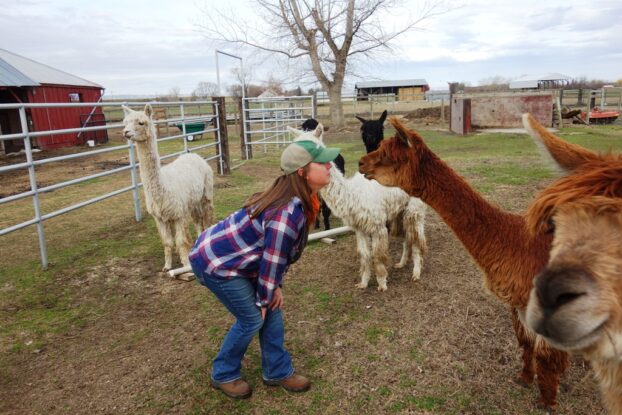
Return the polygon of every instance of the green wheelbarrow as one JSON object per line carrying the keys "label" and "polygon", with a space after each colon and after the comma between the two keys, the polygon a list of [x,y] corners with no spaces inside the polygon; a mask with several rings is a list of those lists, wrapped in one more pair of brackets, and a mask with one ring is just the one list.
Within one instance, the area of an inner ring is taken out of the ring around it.
{"label": "green wheelbarrow", "polygon": [[[187,141],[192,141],[195,139],[201,139],[202,137],[203,131],[207,129],[207,125],[209,122],[201,121],[203,122],[186,122],[185,125],[187,137]],[[175,123],[176,127],[183,132],[183,123]]]}

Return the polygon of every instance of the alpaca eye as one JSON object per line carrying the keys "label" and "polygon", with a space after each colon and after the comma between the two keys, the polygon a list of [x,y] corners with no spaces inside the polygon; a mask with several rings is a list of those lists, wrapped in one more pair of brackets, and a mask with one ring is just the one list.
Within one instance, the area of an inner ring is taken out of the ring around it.
{"label": "alpaca eye", "polygon": [[145,124],[145,122],[139,122],[139,125],[144,126]]}
{"label": "alpaca eye", "polygon": [[554,234],[555,232],[555,223],[553,219],[554,218],[549,218],[546,224],[546,233],[549,234]]}

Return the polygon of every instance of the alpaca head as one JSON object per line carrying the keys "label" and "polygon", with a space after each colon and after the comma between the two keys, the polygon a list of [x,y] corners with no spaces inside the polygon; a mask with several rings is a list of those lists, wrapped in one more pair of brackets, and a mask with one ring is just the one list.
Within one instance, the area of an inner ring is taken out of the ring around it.
{"label": "alpaca head", "polygon": [[[303,132],[314,131],[320,123],[315,119],[313,118],[309,118],[302,123],[300,128]],[[323,127],[323,131],[328,131],[330,127],[324,126]]]}
{"label": "alpaca head", "polygon": [[383,124],[387,116],[387,111],[385,110],[377,120],[367,120],[358,116],[355,117],[362,123],[360,130],[362,139],[366,148],[366,152],[369,153],[376,150],[379,146],[384,136],[384,129]]}
{"label": "alpaca head", "polygon": [[[318,143],[318,145],[325,146],[323,142],[323,136],[324,128],[322,124],[316,121],[315,126],[312,130],[307,130],[301,131],[288,126],[287,128],[290,133],[294,135],[294,141],[302,141],[309,140]],[[314,121],[316,120],[310,119]]]}
{"label": "alpaca head", "polygon": [[527,324],[536,332],[542,335],[553,345],[564,350],[583,352],[588,358],[621,360],[622,355],[622,244],[620,236],[622,232],[622,199],[596,196],[562,204],[555,210],[550,218],[554,232],[554,238],[548,264],[535,278],[526,313]]}
{"label": "alpaca head", "polygon": [[424,175],[418,173],[425,158],[433,156],[421,138],[416,132],[408,130],[396,117],[391,117],[390,121],[396,130],[395,136],[389,139],[382,140],[378,149],[362,157],[359,162],[359,171],[369,179],[375,179],[381,184],[387,186],[396,186],[400,187],[412,196],[420,196],[424,190]]}
{"label": "alpaca head", "polygon": [[548,342],[561,349],[582,352],[588,359],[622,359],[622,240],[620,236],[622,230],[622,160],[611,155],[600,156],[579,146],[565,142],[547,131],[531,118],[524,118],[527,129],[534,138],[543,141],[553,160],[558,161],[569,174],[554,182],[537,196],[526,213],[527,222],[532,233],[547,231],[553,233],[553,240],[548,263],[535,278],[526,312],[526,323],[532,330],[546,338]]}
{"label": "alpaca head", "polygon": [[124,138],[138,142],[144,142],[153,136],[152,132],[152,108],[150,104],[146,104],[144,110],[145,111],[136,111],[132,110],[126,106],[122,106],[125,115],[123,121],[124,127],[123,132]]}

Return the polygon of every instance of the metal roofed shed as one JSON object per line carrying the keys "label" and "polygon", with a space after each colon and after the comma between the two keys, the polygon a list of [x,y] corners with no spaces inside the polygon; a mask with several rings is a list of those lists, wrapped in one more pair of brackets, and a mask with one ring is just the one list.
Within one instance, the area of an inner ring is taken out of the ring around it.
{"label": "metal roofed shed", "polygon": [[[101,85],[0,48],[0,103],[6,104],[23,103],[61,103],[100,102],[104,89]],[[38,131],[57,130],[102,125],[106,122],[101,107],[84,107],[46,108],[26,108],[29,131]],[[33,144],[40,149],[49,149],[82,144],[91,139],[99,143],[109,141],[106,130],[81,133],[73,133],[50,135],[37,137]],[[22,133],[18,109],[0,109],[0,135]],[[18,151],[23,147],[23,140],[0,140],[0,150],[7,153]]]}
{"label": "metal roofed shed", "polygon": [[368,96],[375,95],[395,94],[398,101],[424,100],[426,91],[430,89],[425,79],[411,79],[409,80],[390,80],[359,82],[355,84],[356,95],[358,100],[367,100]]}
{"label": "metal roofed shed", "polygon": [[558,73],[546,73],[548,74],[530,75],[526,75],[518,78],[510,82],[509,87],[511,89],[553,89],[562,87],[570,81],[572,77]]}

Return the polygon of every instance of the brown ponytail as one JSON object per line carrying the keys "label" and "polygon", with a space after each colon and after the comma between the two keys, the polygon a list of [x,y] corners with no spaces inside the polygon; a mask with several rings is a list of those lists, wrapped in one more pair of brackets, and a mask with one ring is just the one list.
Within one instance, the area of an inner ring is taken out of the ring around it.
{"label": "brown ponytail", "polygon": [[296,171],[286,175],[279,176],[268,189],[263,192],[255,194],[248,199],[244,205],[249,212],[251,218],[255,218],[267,209],[274,208],[279,208],[288,204],[293,197],[298,197],[302,202],[303,207],[307,220],[307,230],[311,227],[317,214],[318,206],[313,206],[318,203],[313,203],[312,196],[312,191],[307,182],[305,176],[308,170],[308,165],[303,168],[303,175],[299,175]]}

